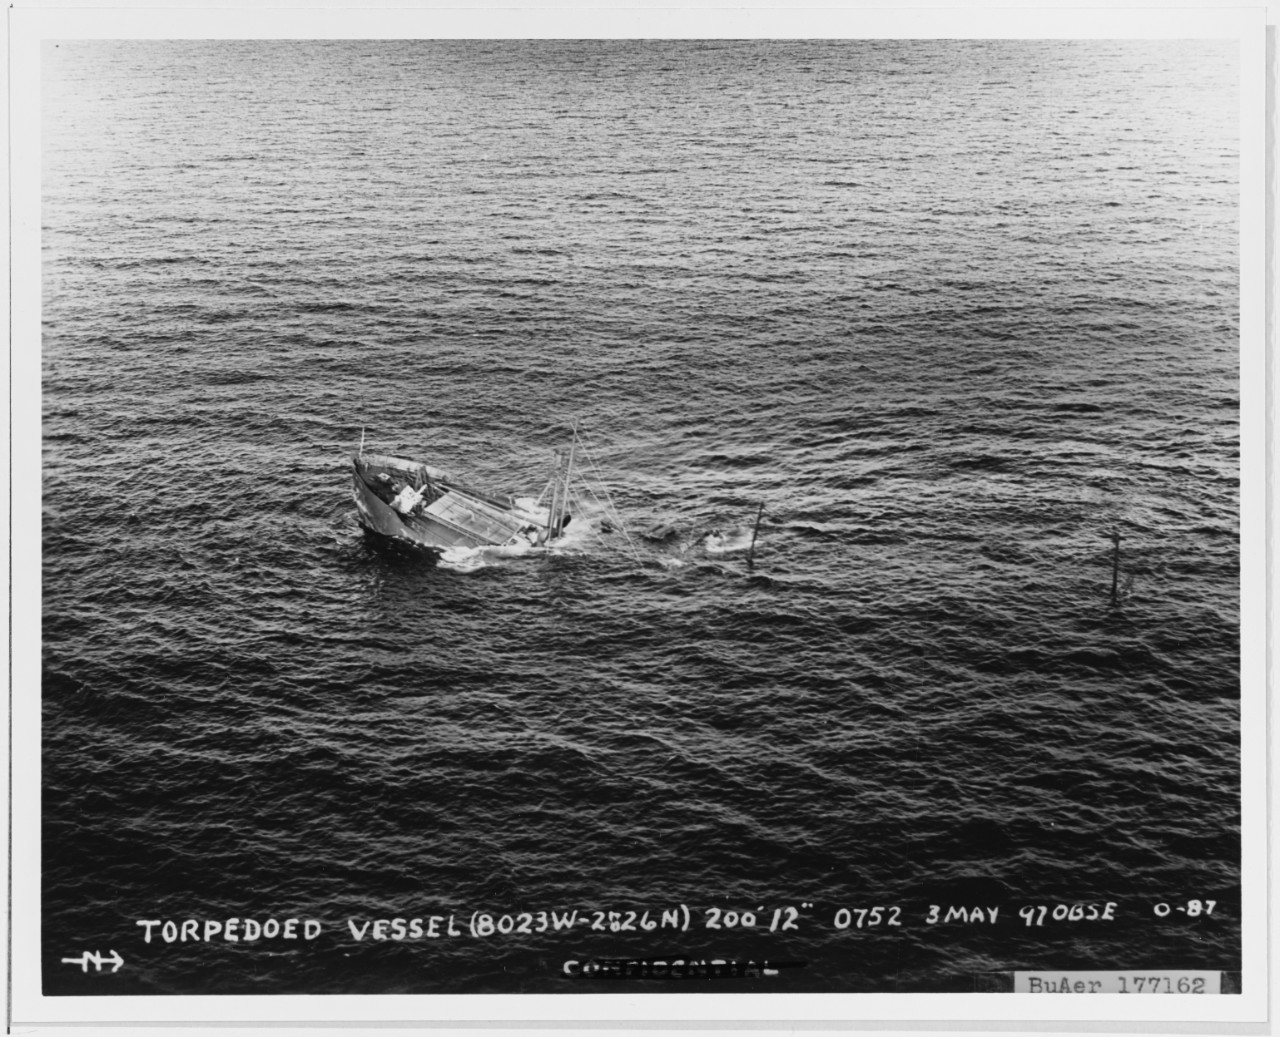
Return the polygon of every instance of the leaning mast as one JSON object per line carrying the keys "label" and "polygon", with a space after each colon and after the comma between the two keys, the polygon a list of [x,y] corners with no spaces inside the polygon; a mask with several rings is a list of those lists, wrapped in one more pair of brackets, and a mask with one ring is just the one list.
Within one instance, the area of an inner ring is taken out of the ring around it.
{"label": "leaning mast", "polygon": [[541,542],[548,542],[559,535],[568,507],[570,495],[570,486],[576,450],[576,422],[567,461],[564,455],[559,449],[554,452],[555,463],[551,486],[551,498],[546,529]]}

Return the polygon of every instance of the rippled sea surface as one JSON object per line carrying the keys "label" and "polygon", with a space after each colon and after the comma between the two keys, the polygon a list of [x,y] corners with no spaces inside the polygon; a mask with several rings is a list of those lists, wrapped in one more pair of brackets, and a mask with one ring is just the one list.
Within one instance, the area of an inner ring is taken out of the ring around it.
{"label": "rippled sea surface", "polygon": [[[602,992],[619,983],[565,975],[564,961],[636,956],[783,959],[805,965],[714,987],[738,991],[969,991],[998,969],[1240,968],[1236,55],[1228,42],[348,42],[62,41],[43,51],[43,962],[46,993]],[[356,523],[348,469],[358,444],[424,460],[509,493],[538,493],[576,420],[626,526],[575,538],[556,555],[456,567],[370,539]],[[160,921],[318,921],[318,937],[166,941]],[[116,973],[60,965],[64,955],[114,947],[128,963]],[[997,922],[927,921],[931,905],[999,908]],[[1052,905],[1110,903],[1114,920],[1053,921]],[[1120,607],[1110,607],[1112,531],[1121,533]],[[512,931],[472,936],[473,911]],[[639,980],[627,992],[709,988]],[[753,567],[742,549],[763,503]],[[677,533],[659,544],[636,534],[661,523]],[[1028,904],[1051,909],[1041,927],[1018,916]],[[559,931],[538,912],[579,913]]]}

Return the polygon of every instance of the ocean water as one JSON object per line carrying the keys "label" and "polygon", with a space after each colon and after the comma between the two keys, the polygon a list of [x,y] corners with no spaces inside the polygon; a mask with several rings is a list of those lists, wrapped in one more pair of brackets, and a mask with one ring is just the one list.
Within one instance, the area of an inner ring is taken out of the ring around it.
{"label": "ocean water", "polygon": [[[46,994],[975,990],[1006,969],[1240,968],[1237,148],[1235,53],[1227,42],[1025,41],[62,41],[43,50],[43,981]],[[606,533],[593,513],[553,556],[454,566],[365,535],[350,497],[350,457],[359,446],[417,458],[510,493],[538,493],[576,422],[624,523]],[[624,958],[785,962],[731,979],[625,980],[570,964]],[[113,949],[120,969],[68,966],[63,957]],[[1121,533],[1120,606],[1110,606],[1112,531]],[[637,535],[660,523],[678,531],[662,544]],[[763,504],[753,565],[743,549]]]}

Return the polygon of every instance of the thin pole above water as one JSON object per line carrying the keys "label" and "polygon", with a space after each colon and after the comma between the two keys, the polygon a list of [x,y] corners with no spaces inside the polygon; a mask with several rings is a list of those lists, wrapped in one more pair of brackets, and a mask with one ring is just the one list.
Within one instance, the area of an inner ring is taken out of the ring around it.
{"label": "thin pole above water", "polygon": [[765,503],[761,502],[758,511],[754,527],[747,560],[749,568],[753,566],[753,561],[754,549]]}
{"label": "thin pole above water", "polygon": [[1111,604],[1113,608],[1118,605],[1118,579],[1120,552],[1120,545],[1121,537],[1118,531],[1114,531],[1110,534],[1114,544],[1113,553],[1113,567],[1111,591]]}

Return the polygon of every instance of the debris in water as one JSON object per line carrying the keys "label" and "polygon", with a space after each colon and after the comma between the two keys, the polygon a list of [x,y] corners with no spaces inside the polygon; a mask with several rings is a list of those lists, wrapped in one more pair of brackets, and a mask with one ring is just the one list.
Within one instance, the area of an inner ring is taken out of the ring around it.
{"label": "debris in water", "polygon": [[640,534],[646,539],[654,541],[664,541],[676,535],[677,531],[675,525],[668,523],[663,523],[652,528]]}

